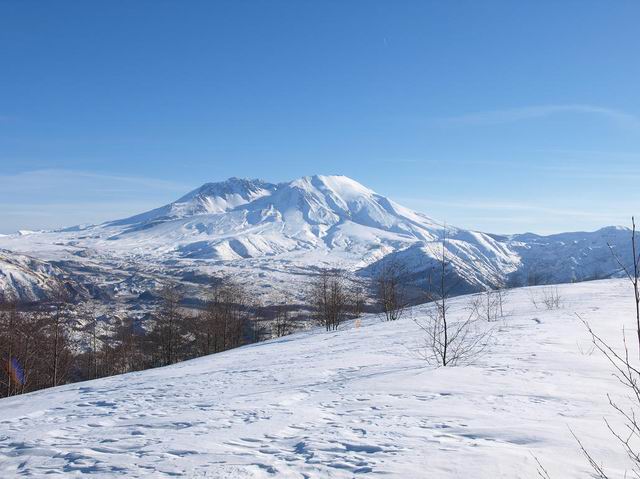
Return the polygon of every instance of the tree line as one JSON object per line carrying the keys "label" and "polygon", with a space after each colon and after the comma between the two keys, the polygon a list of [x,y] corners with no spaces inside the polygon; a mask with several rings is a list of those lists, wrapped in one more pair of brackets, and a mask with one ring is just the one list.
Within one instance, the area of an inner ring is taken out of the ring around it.
{"label": "tree line", "polygon": [[[168,284],[159,291],[157,304],[143,317],[113,311],[109,314],[98,317],[87,305],[73,303],[62,287],[49,301],[37,304],[23,305],[10,301],[0,302],[0,398],[64,384],[173,364],[185,360],[230,349],[270,337],[271,311],[253,303],[244,288],[232,281],[224,281],[209,288],[204,307],[196,311],[186,308],[178,284]],[[280,325],[277,335],[287,334],[293,331],[293,324]],[[287,316],[287,324],[294,321],[293,316]]]}
{"label": "tree line", "polygon": [[114,311],[98,316],[90,304],[76,304],[62,286],[47,302],[25,305],[8,300],[0,301],[0,398],[74,382],[93,379],[163,366],[206,355],[217,353],[267,339],[291,334],[310,318],[330,330],[336,330],[344,320],[361,314],[366,300],[365,287],[350,278],[342,271],[325,269],[314,276],[304,291],[305,304],[295,304],[282,297],[274,297],[267,306],[257,303],[245,287],[230,279],[218,280],[206,290],[204,304],[197,309],[187,308],[179,284],[168,283],[157,292],[157,302],[144,316]]}

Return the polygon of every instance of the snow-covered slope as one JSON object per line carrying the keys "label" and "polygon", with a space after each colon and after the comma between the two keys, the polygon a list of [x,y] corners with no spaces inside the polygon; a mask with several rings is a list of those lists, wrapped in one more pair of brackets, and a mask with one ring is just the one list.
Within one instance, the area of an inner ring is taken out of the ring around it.
{"label": "snow-covered slope", "polygon": [[324,249],[343,249],[355,243],[366,243],[366,247],[377,239],[400,242],[435,239],[433,231],[439,227],[428,218],[401,207],[346,177],[313,176],[278,185],[255,181],[232,179],[220,184],[208,184],[190,193],[176,202],[156,210],[124,220],[108,223],[92,230],[102,237],[122,245],[136,246],[142,244],[147,248],[174,252],[179,256],[184,256],[226,260],[271,255],[295,250]]}
{"label": "snow-covered slope", "polygon": [[207,183],[170,204],[154,210],[122,220],[112,222],[111,225],[122,225],[154,222],[202,214],[210,214],[223,213],[261,197],[270,194],[275,190],[277,186],[258,180],[250,180],[235,178],[231,178],[221,183]]}
{"label": "snow-covered slope", "polygon": [[518,272],[520,284],[527,284],[527,279],[534,279],[539,283],[580,281],[586,279],[600,279],[609,277],[620,269],[616,259],[612,253],[612,248],[621,261],[626,262],[632,258],[630,229],[623,227],[606,227],[594,232],[584,232],[566,233],[544,236],[531,234],[515,235],[508,241],[508,246],[522,258],[523,268]]}
{"label": "snow-covered slope", "polygon": [[[612,477],[622,477],[623,454],[607,430],[603,417],[618,426],[605,394],[624,403],[626,392],[612,375],[606,359],[590,351],[588,334],[574,313],[579,313],[611,344],[620,345],[622,325],[633,326],[633,302],[628,285],[619,279],[560,286],[561,308],[553,311],[535,309],[530,298],[543,294],[539,287],[514,290],[507,298],[508,317],[494,325],[493,343],[473,366],[435,369],[426,365],[415,353],[423,344],[420,330],[409,317],[388,324],[375,317],[365,318],[358,329],[352,322],[334,333],[315,330],[163,368],[51,389],[0,401],[0,470],[3,477],[29,476],[34,477],[169,477],[246,478],[351,477],[516,479],[537,477],[534,455],[555,478],[589,478],[589,468],[568,428],[575,432],[596,459],[604,464]],[[466,318],[469,298],[461,296],[452,302],[451,319]],[[416,308],[414,318],[423,314]]]}
{"label": "snow-covered slope", "polygon": [[[0,248],[58,264],[81,276],[82,283],[96,283],[96,289],[105,284],[121,283],[121,292],[131,281],[131,275],[181,278],[224,273],[233,275],[252,286],[258,296],[278,288],[299,296],[302,290],[300,279],[321,267],[338,267],[366,276],[375,273],[381,263],[394,259],[404,263],[415,281],[424,281],[439,251],[443,225],[424,215],[405,208],[347,177],[317,175],[279,184],[233,178],[221,183],[208,183],[166,206],[125,219],[94,226],[0,237]],[[475,291],[505,283],[562,282],[614,276],[618,268],[607,247],[607,241],[620,248],[624,257],[628,248],[628,229],[609,228],[592,233],[573,233],[543,237],[530,234],[507,237],[449,227],[448,232],[448,256],[459,282],[458,292]],[[99,271],[123,271],[120,278],[101,279]]]}
{"label": "snow-covered slope", "polygon": [[55,289],[59,289],[61,285],[62,271],[49,263],[32,258],[28,256],[16,254],[5,250],[0,250],[0,300],[9,301],[19,299],[23,301],[37,301],[49,297]]}

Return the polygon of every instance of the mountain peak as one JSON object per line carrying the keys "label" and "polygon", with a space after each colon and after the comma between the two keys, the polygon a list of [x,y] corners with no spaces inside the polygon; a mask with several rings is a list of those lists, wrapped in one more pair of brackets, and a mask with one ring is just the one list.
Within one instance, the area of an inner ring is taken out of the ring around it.
{"label": "mountain peak", "polygon": [[218,182],[210,182],[206,183],[178,199],[175,203],[185,203],[191,201],[195,198],[214,197],[219,197],[228,198],[229,196],[236,195],[245,199],[254,199],[259,196],[262,191],[272,191],[276,186],[259,179],[249,179],[232,177],[224,181]]}
{"label": "mountain peak", "polygon": [[259,179],[247,179],[232,177],[225,181],[219,182],[207,183],[185,195],[170,205],[171,216],[186,216],[210,213],[222,213],[241,205],[245,204],[272,193],[278,186]]}
{"label": "mountain peak", "polygon": [[208,182],[188,193],[172,203],[139,215],[113,222],[108,224],[119,225],[141,223],[163,219],[184,217],[205,214],[223,213],[236,207],[253,201],[261,197],[269,195],[277,189],[277,185],[272,184],[259,179],[249,179],[233,177],[220,182]]}
{"label": "mountain peak", "polygon": [[277,210],[277,223],[282,221],[292,229],[327,228],[348,222],[362,226],[422,239],[432,237],[425,229],[429,219],[396,204],[353,179],[342,175],[312,175],[277,184],[269,183],[259,179],[246,179],[233,177],[221,182],[206,183],[185,195],[174,202],[152,211],[110,224],[114,225],[135,224],[148,225],[153,222],[187,218],[202,215],[219,215],[233,212],[239,215],[232,221],[236,227],[246,221],[252,225],[265,221],[273,221],[273,212]]}
{"label": "mountain peak", "polygon": [[375,192],[353,179],[343,175],[314,175],[302,177],[289,183],[293,186],[302,187],[309,186],[323,190],[330,190],[341,195],[345,195],[350,197],[375,194]]}

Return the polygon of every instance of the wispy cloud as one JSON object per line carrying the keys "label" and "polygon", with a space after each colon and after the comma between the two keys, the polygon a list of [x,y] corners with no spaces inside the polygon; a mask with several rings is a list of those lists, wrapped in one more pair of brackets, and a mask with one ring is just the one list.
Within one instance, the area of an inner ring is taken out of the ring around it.
{"label": "wispy cloud", "polygon": [[95,172],[57,169],[27,171],[13,174],[0,174],[0,233],[6,233],[25,228],[34,229],[47,229],[63,227],[83,223],[97,223],[135,214],[169,202],[191,189],[193,185],[186,185],[179,182],[155,178],[104,174]]}
{"label": "wispy cloud", "polygon": [[609,213],[600,212],[589,209],[582,210],[578,209],[566,209],[550,206],[508,201],[442,201],[419,198],[398,198],[400,202],[414,205],[414,207],[420,206],[427,209],[432,206],[436,206],[461,211],[469,210],[489,212],[512,212],[535,213],[556,217],[565,217],[570,218],[577,217],[595,219],[611,219],[612,215]]}
{"label": "wispy cloud", "polygon": [[89,182],[93,188],[99,184],[108,186],[113,191],[121,191],[132,187],[151,188],[171,192],[183,192],[190,187],[178,182],[146,177],[111,175],[77,170],[55,169],[41,169],[9,174],[0,175],[0,181],[3,185],[3,194],[13,190],[23,193],[30,189],[55,189],[74,184],[83,189]]}
{"label": "wispy cloud", "polygon": [[439,125],[492,125],[513,123],[532,119],[549,117],[554,115],[572,113],[598,116],[626,128],[640,129],[640,117],[617,109],[586,104],[561,104],[557,105],[548,105],[530,106],[515,108],[470,113],[436,120]]}
{"label": "wispy cloud", "polygon": [[618,224],[624,225],[628,220],[624,206],[606,205],[597,208],[577,205],[568,205],[564,208],[555,207],[548,204],[538,204],[525,202],[492,200],[485,201],[465,200],[435,200],[415,198],[398,198],[399,202],[427,214],[432,217],[441,219],[446,218],[448,222],[457,226],[497,233],[511,234],[532,231],[541,234],[550,234],[569,231],[592,231],[607,225]]}

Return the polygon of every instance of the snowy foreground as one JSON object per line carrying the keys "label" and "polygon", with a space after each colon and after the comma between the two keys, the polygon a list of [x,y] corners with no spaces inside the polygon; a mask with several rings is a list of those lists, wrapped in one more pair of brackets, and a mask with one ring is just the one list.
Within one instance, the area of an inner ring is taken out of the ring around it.
{"label": "snowy foreground", "polygon": [[[475,366],[433,369],[415,355],[422,338],[410,317],[388,324],[375,317],[365,318],[358,329],[352,322],[333,334],[315,330],[164,368],[61,387],[0,401],[0,477],[26,476],[72,477],[90,473],[97,477],[158,477],[171,476],[225,478],[262,477],[354,477],[367,476],[417,478],[537,478],[535,455],[554,478],[587,477],[588,468],[568,428],[572,428],[596,458],[607,465],[615,478],[625,464],[602,419],[617,420],[607,403],[606,392],[621,400],[626,393],[611,375],[611,367],[596,353],[590,354],[588,334],[574,313],[578,313],[609,341],[619,345],[622,325],[633,326],[633,304],[628,285],[618,279],[560,286],[563,303],[559,310],[535,309],[530,298],[541,293],[541,288],[515,289],[508,298],[509,317],[495,325],[494,344]],[[467,297],[454,300],[454,314],[466,314]],[[420,307],[412,315],[420,317]]]}

